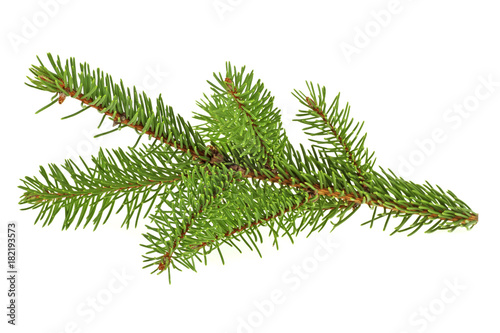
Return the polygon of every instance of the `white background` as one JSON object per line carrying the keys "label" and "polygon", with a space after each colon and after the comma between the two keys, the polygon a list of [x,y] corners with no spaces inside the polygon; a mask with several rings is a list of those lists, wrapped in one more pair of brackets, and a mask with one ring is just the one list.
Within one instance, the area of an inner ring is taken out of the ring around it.
{"label": "white background", "polygon": [[[0,9],[1,30],[2,151],[1,234],[4,245],[7,221],[18,222],[18,327],[6,325],[7,283],[1,279],[2,324],[11,332],[147,332],[172,330],[184,332],[415,332],[499,332],[499,230],[497,190],[500,60],[498,7],[494,1],[322,1],[265,1],[261,0],[153,1],[31,1],[3,2]],[[189,119],[214,72],[224,71],[225,61],[252,69],[274,94],[286,128],[295,143],[306,141],[299,124],[291,121],[299,105],[290,92],[305,87],[305,79],[325,85],[332,99],[341,90],[341,100],[352,104],[352,116],[365,122],[368,148],[376,152],[377,162],[416,182],[430,181],[453,191],[481,215],[478,225],[472,231],[392,236],[381,230],[381,222],[373,229],[359,225],[372,215],[366,206],[331,235],[328,228],[307,238],[303,235],[293,244],[284,238],[277,252],[268,239],[261,247],[262,259],[254,252],[235,253],[227,249],[224,267],[215,253],[198,272],[174,272],[171,286],[165,273],[159,276],[142,269],[144,219],[138,229],[120,229],[121,216],[117,215],[93,233],[92,229],[61,231],[62,215],[48,228],[33,224],[37,211],[19,211],[20,178],[37,175],[39,166],[82,155],[87,159],[101,147],[125,147],[135,142],[135,134],[128,130],[93,140],[100,116],[92,111],[63,122],[60,118],[77,110],[80,103],[69,100],[37,115],[33,112],[49,102],[52,95],[24,86],[30,65],[48,52],[88,62],[130,85],[140,85],[153,97],[161,93],[174,110]],[[327,253],[320,243],[334,242]],[[442,132],[439,140],[432,139],[435,131]]]}

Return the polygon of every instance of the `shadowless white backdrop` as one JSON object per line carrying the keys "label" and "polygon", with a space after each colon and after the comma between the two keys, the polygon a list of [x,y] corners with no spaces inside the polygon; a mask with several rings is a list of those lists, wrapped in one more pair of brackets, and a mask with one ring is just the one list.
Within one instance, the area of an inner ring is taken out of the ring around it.
{"label": "shadowless white backdrop", "polygon": [[[392,332],[397,333],[499,331],[500,292],[498,262],[500,225],[496,209],[499,113],[500,99],[500,60],[498,6],[494,1],[472,1],[386,0],[366,1],[266,1],[260,0],[122,1],[31,0],[1,3],[2,119],[1,264],[7,276],[7,224],[15,220],[17,228],[16,326],[8,324],[8,280],[0,282],[2,332],[43,332],[50,333],[166,331],[195,332]],[[165,274],[152,276],[149,269],[142,269],[143,235],[150,220],[141,218],[138,228],[120,229],[123,215],[117,214],[94,232],[91,228],[61,231],[63,215],[46,228],[33,224],[38,211],[20,211],[20,178],[37,175],[39,167],[81,156],[87,160],[100,149],[134,145],[136,135],[131,129],[95,139],[100,115],[92,109],[66,121],[59,118],[78,110],[79,103],[68,99],[35,116],[34,112],[50,101],[51,94],[26,87],[24,82],[37,55],[46,60],[46,52],[99,67],[128,86],[137,85],[152,97],[161,94],[173,110],[190,120],[213,72],[224,72],[226,60],[254,71],[276,97],[274,104],[282,110],[284,126],[295,144],[308,141],[298,122],[291,122],[300,105],[291,94],[292,89],[305,89],[305,79],[325,85],[331,99],[341,91],[341,104],[349,101],[353,118],[365,122],[368,148],[376,153],[377,163],[416,183],[427,181],[453,191],[479,214],[479,223],[469,231],[388,235],[379,221],[373,229],[359,225],[372,216],[367,206],[331,234],[329,226],[307,238],[303,234],[292,244],[284,237],[277,252],[268,238],[260,247],[263,259],[256,252],[226,250],[224,266],[216,253],[210,256],[208,266],[199,265],[199,271],[174,272],[172,285]]]}

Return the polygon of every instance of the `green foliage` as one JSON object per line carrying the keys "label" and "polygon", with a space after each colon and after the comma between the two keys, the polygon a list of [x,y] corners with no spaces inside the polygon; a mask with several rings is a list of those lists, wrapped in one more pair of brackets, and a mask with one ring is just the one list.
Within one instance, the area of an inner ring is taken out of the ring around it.
{"label": "green foliage", "polygon": [[315,144],[309,149],[292,147],[282,126],[280,112],[273,104],[274,100],[260,80],[254,81],[253,72],[246,74],[244,67],[239,71],[227,63],[225,75],[214,73],[215,83],[209,82],[213,93],[197,103],[204,112],[194,114],[203,124],[193,127],[164,103],[160,95],[154,104],[147,95],[113,82],[112,78],[98,69],[93,71],[86,63],[77,66],[73,57],[64,64],[48,54],[51,70],[43,65],[32,66],[28,86],[55,94],[50,103],[37,112],[43,111],[68,97],[81,101],[81,110],[62,118],[71,117],[93,108],[114,122],[117,128],[105,134],[127,127],[133,128],[141,138],[145,133],[154,143],[136,149],[139,139],[132,148],[101,151],[87,163],[80,158],[81,166],[69,159],[61,166],[50,164],[48,169],[40,167],[41,179],[30,177],[23,179],[21,203],[40,212],[35,222],[43,220],[43,226],[51,224],[59,213],[63,211],[63,228],[105,224],[112,212],[127,211],[122,226],[137,225],[140,217],[149,216],[152,223],[147,225],[145,267],[155,266],[153,273],[168,271],[169,281],[172,269],[196,269],[196,263],[207,262],[207,255],[216,250],[224,263],[222,249],[234,246],[239,252],[243,246],[260,253],[257,244],[264,240],[262,233],[265,229],[277,248],[280,237],[286,237],[292,242],[301,232],[320,232],[328,223],[334,229],[346,221],[364,204],[373,210],[372,218],[363,224],[373,225],[379,218],[384,221],[384,231],[393,217],[400,220],[392,233],[405,232],[410,236],[425,226],[427,234],[438,230],[454,230],[459,227],[470,229],[477,221],[477,214],[451,192],[429,184],[419,185],[396,176],[389,170],[374,171],[375,160],[365,147],[366,134],[361,133],[363,123],[357,123],[351,118],[349,105],[340,110],[339,94],[328,107],[325,88],[307,82],[308,94],[295,90],[293,94],[305,108],[296,115]]}
{"label": "green foliage", "polygon": [[293,95],[308,109],[304,110],[299,110],[297,122],[298,121],[308,126],[304,129],[305,133],[311,136],[310,140],[315,143],[313,146],[326,153],[330,153],[339,160],[348,162],[354,169],[360,182],[364,183],[365,179],[373,169],[374,162],[373,153],[370,155],[364,145],[366,138],[366,133],[360,137],[363,123],[354,123],[354,119],[350,118],[350,107],[348,103],[344,109],[339,110],[339,102],[340,94],[338,94],[328,108],[326,100],[326,88],[318,85],[316,90],[311,82],[306,82],[310,98],[302,92],[295,90]]}
{"label": "green foliage", "polygon": [[[66,160],[64,165],[60,167],[54,164],[49,164],[49,171],[40,166],[41,181],[37,177],[22,179],[24,185],[20,186],[25,192],[20,203],[29,205],[26,209],[40,209],[40,213],[35,221],[44,220],[43,226],[51,224],[59,211],[64,211],[64,220],[63,229],[68,229],[76,221],[75,230],[83,223],[84,228],[92,221],[95,229],[100,223],[104,224],[109,218],[117,202],[122,201],[116,212],[126,207],[127,214],[122,224],[128,228],[131,220],[135,217],[136,227],[143,207],[146,203],[150,206],[144,206],[144,217],[146,217],[157,199],[166,196],[173,190],[180,179],[182,170],[189,169],[192,163],[183,155],[167,146],[154,146],[141,149],[130,148],[126,150],[120,149],[105,152],[101,149],[98,155],[92,158],[93,165],[89,165],[81,158],[82,167],[71,160]],[[175,160],[175,166],[171,165]]]}
{"label": "green foliage", "polygon": [[[76,98],[86,105],[96,109],[103,115],[103,119],[107,116],[119,126],[109,133],[128,127],[134,128],[139,135],[145,134],[205,160],[204,153],[206,149],[203,140],[198,133],[193,130],[192,126],[179,115],[174,114],[172,108],[164,103],[161,94],[156,100],[155,105],[145,92],[138,92],[136,88],[126,88],[120,79],[120,84],[114,83],[112,77],[98,69],[92,71],[87,63],[77,66],[74,58],[67,60],[64,66],[58,56],[56,60],[49,53],[48,58],[52,66],[52,71],[45,67],[39,58],[40,66],[33,66],[30,70],[34,77],[28,77],[30,83],[25,83],[31,87],[42,90],[57,93],[53,97],[53,101],[41,109],[37,113],[42,111],[56,102],[58,96],[62,95]],[[85,107],[71,116],[75,115],[88,108]]]}
{"label": "green foliage", "polygon": [[274,169],[274,156],[282,150],[287,141],[285,133],[282,127],[280,111],[273,104],[274,97],[264,87],[262,81],[253,82],[253,71],[245,75],[245,66],[239,72],[227,62],[225,76],[213,73],[217,84],[208,81],[214,94],[209,97],[205,95],[198,105],[205,113],[195,113],[194,117],[203,121],[197,128],[208,140],[215,142],[228,157],[236,163],[250,167],[267,165]]}
{"label": "green foliage", "polygon": [[[412,235],[426,225],[430,227],[426,229],[426,233],[430,233],[438,230],[447,230],[452,231],[459,227],[471,228],[478,222],[469,218],[474,214],[470,208],[451,191],[444,191],[438,186],[433,186],[427,182],[423,185],[413,183],[396,176],[392,171],[381,169],[382,174],[374,171],[371,186],[371,200],[382,203],[383,213],[376,214],[377,207],[375,207],[372,220],[363,224],[370,223],[371,227],[374,221],[383,217],[387,217],[383,230],[385,230],[388,222],[391,217],[402,217],[401,223],[395,228],[392,234],[399,232],[404,232],[412,230],[408,235]],[[415,218],[413,222],[409,223],[412,218]]]}
{"label": "green foliage", "polygon": [[340,224],[346,214],[354,205],[347,206],[340,200],[326,200],[322,197],[314,197],[304,191],[271,183],[258,181],[243,177],[241,173],[222,166],[203,165],[194,167],[191,173],[183,175],[178,191],[174,193],[172,199],[162,198],[163,204],[158,206],[156,213],[151,215],[154,226],[146,225],[150,232],[144,235],[150,244],[142,245],[149,249],[144,261],[151,262],[146,267],[160,263],[161,268],[172,269],[179,269],[183,266],[195,270],[196,262],[206,262],[206,256],[216,249],[223,264],[224,260],[220,247],[225,244],[242,252],[240,245],[255,250],[260,254],[257,243],[264,240],[259,228],[266,227],[274,245],[278,246],[279,238],[285,236],[293,243],[294,236],[310,227],[310,233],[322,230],[332,216],[340,215]]}

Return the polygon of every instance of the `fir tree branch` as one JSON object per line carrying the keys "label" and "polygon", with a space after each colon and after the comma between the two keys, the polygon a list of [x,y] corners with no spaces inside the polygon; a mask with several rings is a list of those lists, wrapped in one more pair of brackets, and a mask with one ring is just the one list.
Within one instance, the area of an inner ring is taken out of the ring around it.
{"label": "fir tree branch", "polygon": [[[119,128],[124,127],[134,128],[138,133],[147,135],[198,158],[205,161],[210,159],[208,148],[203,144],[203,140],[181,116],[174,114],[172,108],[165,105],[161,96],[157,98],[155,111],[150,98],[144,93],[139,94],[134,86],[132,92],[124,87],[123,82],[114,85],[112,78],[107,74],[102,73],[99,69],[92,71],[87,64],[80,64],[80,70],[77,74],[75,58],[70,58],[63,67],[59,58],[55,59],[49,54],[47,55],[52,65],[52,71],[45,67],[39,58],[40,66],[33,66],[30,70],[35,78],[28,77],[31,83],[27,85],[37,89],[55,92],[60,104],[65,101],[65,96],[69,96],[80,101],[84,105],[94,108],[104,115],[111,117],[115,125],[120,124]],[[54,103],[51,103],[37,112],[40,112]]]}
{"label": "fir tree branch", "polygon": [[360,179],[361,183],[366,190],[368,190],[368,186],[365,182],[365,177],[360,167],[359,163],[353,155],[351,148],[339,134],[333,124],[327,119],[325,115],[325,111],[318,106],[312,98],[306,96],[306,101],[308,105],[313,111],[317,113],[324,123],[330,130],[333,136],[338,140],[340,144],[344,149],[347,155],[349,160],[355,168]]}
{"label": "fir tree branch", "polygon": [[[344,201],[360,205],[362,204],[366,204],[371,207],[377,206],[401,213],[414,214],[425,216],[432,219],[437,218],[444,221],[455,222],[460,220],[462,225],[466,225],[468,222],[477,221],[477,214],[471,214],[465,217],[461,216],[445,216],[442,214],[448,210],[444,209],[435,213],[431,213],[432,208],[422,209],[420,205],[409,202],[401,204],[393,200],[384,200],[379,198],[374,195],[372,199],[367,200],[368,197],[359,193],[350,193],[346,194],[333,187],[327,187],[323,188],[318,184],[312,184],[312,187],[317,190],[318,195],[332,197]],[[283,179],[279,176],[277,176],[270,178],[265,175],[256,175],[251,171],[243,177],[264,180],[282,185],[305,189],[311,188],[311,184],[301,182],[296,178]]]}
{"label": "fir tree branch", "polygon": [[118,199],[124,199],[117,212],[126,206],[127,212],[123,225],[129,226],[130,221],[135,215],[137,224],[142,205],[150,201],[150,207],[146,212],[146,217],[157,197],[167,195],[181,179],[180,171],[162,164],[162,160],[166,157],[179,160],[179,166],[190,165],[191,161],[182,161],[181,157],[171,157],[178,152],[173,151],[167,152],[159,151],[159,147],[155,149],[150,148],[141,150],[131,149],[127,152],[121,149],[105,153],[102,149],[97,156],[92,157],[93,166],[88,166],[82,159],[83,169],[74,162],[68,159],[61,168],[54,164],[49,165],[50,173],[40,166],[40,173],[43,177],[43,181],[29,177],[22,180],[24,185],[20,186],[25,192],[22,197],[20,204],[29,204],[28,209],[40,208],[40,213],[34,223],[45,218],[43,225],[50,225],[59,211],[65,210],[65,219],[62,229],[68,229],[77,218],[76,229],[86,217],[85,228],[92,219],[95,229],[103,219],[103,224],[108,220]]}
{"label": "fir tree branch", "polygon": [[208,82],[213,92],[209,98],[204,94],[205,99],[197,103],[206,114],[195,113],[195,118],[204,121],[204,124],[196,126],[210,141],[215,142],[225,155],[235,164],[247,167],[260,169],[264,167],[270,170],[274,169],[275,158],[280,152],[288,141],[284,130],[281,125],[281,116],[279,110],[273,104],[274,99],[260,80],[253,84],[253,72],[244,75],[244,66],[239,72],[227,62],[225,76],[213,74],[217,83]]}
{"label": "fir tree branch", "polygon": [[[182,230],[178,238],[174,239],[173,243],[169,249],[165,253],[162,257],[160,262],[158,266],[158,269],[160,272],[165,270],[170,265],[172,258],[173,253],[178,245],[186,235],[193,224],[195,222],[196,214],[192,213],[190,218],[188,222]],[[203,208],[198,211],[198,214],[201,214],[203,212]]]}
{"label": "fir tree branch", "polygon": [[[308,110],[302,111],[297,115],[301,118],[295,120],[308,125],[304,130],[314,129],[316,132],[307,133],[314,136],[322,136],[324,140],[309,139],[316,143],[313,147],[317,147],[326,152],[333,152],[336,156],[349,162],[354,168],[361,184],[365,191],[369,191],[369,182],[367,179],[367,173],[372,171],[375,160],[372,158],[374,154],[370,155],[364,145],[366,134],[360,137],[360,133],[364,123],[358,123],[351,129],[354,120],[349,118],[349,113],[350,107],[348,103],[345,108],[339,111],[339,98],[340,94],[336,96],[327,111],[326,106],[326,88],[318,86],[316,91],[312,83],[306,81],[310,96],[307,96],[302,92],[295,90],[293,94]],[[364,157],[364,163],[360,162]],[[322,146],[317,144],[327,144]]]}
{"label": "fir tree branch", "polygon": [[[265,217],[259,220],[254,221],[254,222],[237,227],[233,228],[232,230],[228,231],[221,236],[224,237],[230,237],[249,228],[252,228],[258,226],[283,215],[291,211],[299,208],[303,206],[308,203],[313,196],[311,193],[310,195],[298,203],[290,207],[284,209],[274,215]],[[216,234],[213,240],[205,241],[200,244],[196,245],[191,245],[191,248],[197,250],[210,244],[221,238],[222,237]]]}
{"label": "fir tree branch", "polygon": [[[148,130],[144,131],[144,124],[138,124],[132,123],[130,119],[123,115],[121,115],[116,111],[109,111],[107,107],[93,105],[94,101],[92,98],[84,98],[82,94],[77,95],[77,90],[71,90],[65,86],[64,82],[61,81],[59,84],[61,88],[65,90],[70,97],[80,101],[84,104],[89,106],[110,117],[114,121],[114,125],[119,124],[135,129],[139,133],[145,134],[159,141],[184,152],[188,152],[195,158],[207,155],[202,151],[198,151],[193,147],[187,146],[187,147],[166,137],[157,135],[154,130]],[[46,77],[40,77],[41,80],[47,81]],[[62,104],[61,98],[59,104]]]}
{"label": "fir tree branch", "polygon": [[[156,264],[158,273],[178,269],[182,266],[195,270],[195,261],[200,261],[216,249],[224,263],[220,245],[226,244],[240,250],[236,244],[240,241],[259,252],[256,242],[263,240],[259,228],[267,226],[277,248],[278,237],[287,236],[293,243],[293,236],[310,227],[310,233],[323,229],[329,221],[335,228],[352,216],[363,204],[374,210],[372,218],[365,223],[372,227],[377,219],[385,218],[384,231],[393,217],[402,219],[392,232],[407,232],[412,235],[426,225],[431,226],[425,231],[453,230],[459,227],[470,228],[477,223],[478,215],[453,193],[428,184],[420,185],[396,176],[389,170],[373,170],[375,160],[364,146],[366,135],[360,135],[363,123],[355,123],[349,116],[350,105],[339,111],[339,94],[327,108],[325,87],[314,89],[312,83],[307,83],[309,95],[295,90],[294,94],[307,109],[298,111],[299,121],[307,125],[305,132],[314,137],[312,149],[295,149],[290,143],[282,127],[279,110],[273,106],[273,98],[260,81],[252,84],[253,72],[247,75],[226,63],[226,76],[213,74],[218,84],[210,83],[213,94],[197,104],[207,113],[194,115],[205,123],[194,128],[164,103],[161,95],[156,99],[156,109],[147,95],[114,83],[110,76],[98,70],[91,71],[87,64],[81,64],[79,73],[73,57],[64,66],[49,54],[52,70],[41,64],[30,69],[33,75],[28,86],[55,94],[50,103],[37,112],[42,111],[57,103],[62,104],[68,96],[81,102],[83,109],[62,119],[69,118],[93,107],[119,127],[111,132],[126,127],[134,128],[140,136],[145,134],[155,139],[151,149],[103,152],[91,158],[95,165],[81,169],[70,159],[61,168],[51,164],[49,173],[41,168],[42,181],[29,177],[23,180],[21,203],[31,205],[26,209],[41,209],[37,220],[45,219],[44,225],[51,223],[58,212],[64,209],[65,217],[63,228],[67,229],[75,220],[77,228],[86,217],[85,226],[93,220],[95,227],[109,218],[117,199],[125,198],[118,211],[125,207],[128,213],[123,224],[128,226],[132,217],[136,216],[136,226],[143,205],[149,203],[145,217],[154,206],[156,212],[150,215],[153,225],[144,236],[148,242],[144,247],[149,249],[145,256],[146,268]],[[301,217],[300,225],[294,222]]]}
{"label": "fir tree branch", "polygon": [[[314,193],[314,199],[310,200],[311,194],[303,191],[292,196],[289,188],[277,188],[273,185],[260,182],[250,182],[242,177],[240,172],[209,165],[195,167],[193,174],[186,176],[182,183],[186,190],[178,193],[174,203],[166,203],[173,209],[167,212],[162,210],[153,217],[157,228],[149,228],[159,235],[149,233],[144,236],[151,242],[147,247],[156,253],[161,253],[159,257],[146,257],[148,261],[154,261],[158,266],[157,270],[161,272],[170,269],[168,263],[173,263],[172,259],[193,270],[195,265],[191,260],[196,257],[199,250],[210,244],[210,249],[203,249],[203,257],[218,247],[215,243],[226,243],[237,248],[236,244],[230,238],[242,240],[250,249],[254,248],[258,250],[254,242],[257,236],[262,239],[256,227],[274,219],[272,224],[266,223],[274,236],[276,245],[280,230],[293,241],[292,234],[297,233],[294,222],[299,215],[305,213],[300,209],[306,202],[310,205],[314,204],[319,197]],[[189,218],[181,211],[173,208],[178,205],[192,207],[197,215],[191,214]],[[168,235],[170,239],[166,246],[161,245],[161,239]],[[285,219],[285,212],[295,213]],[[229,235],[232,237],[224,237],[220,235]],[[287,201],[282,200],[289,197]],[[198,246],[204,243],[203,247]],[[174,252],[172,248],[178,250]]]}
{"label": "fir tree branch", "polygon": [[[194,257],[198,251],[208,246],[212,247],[203,255],[205,256],[212,251],[219,248],[221,246],[213,243],[229,241],[228,244],[232,246],[237,246],[229,239],[241,236],[249,231],[262,225],[267,225],[270,229],[270,235],[275,234],[275,239],[274,244],[277,245],[278,229],[286,230],[285,234],[289,236],[291,241],[293,242],[290,231],[294,227],[289,223],[287,227],[283,222],[277,222],[277,228],[268,223],[279,218],[284,218],[285,214],[298,211],[300,215],[296,215],[288,219],[289,222],[296,220],[298,216],[303,216],[303,222],[299,227],[295,227],[294,235],[302,231],[308,226],[312,228],[308,235],[315,231],[320,231],[332,217],[339,214],[339,221],[334,227],[338,226],[354,213],[359,207],[359,205],[353,204],[348,204],[338,201],[332,206],[331,203],[324,202],[318,205],[317,203],[320,198],[316,192],[312,191],[306,191],[304,197],[298,202],[292,205],[282,207],[279,211],[229,229],[225,232],[220,234],[216,232],[211,235],[210,238],[200,243],[195,242],[187,245],[188,258]],[[167,269],[171,262],[173,250],[180,244],[190,229],[195,223],[196,218],[193,213],[190,219],[181,230],[180,236],[175,238],[172,246],[160,259],[157,270],[161,272]],[[216,204],[212,210],[217,211],[224,209],[224,205]],[[204,218],[199,215],[201,215],[205,210],[199,209],[197,217],[200,223]],[[330,211],[327,216],[323,216],[323,211]],[[352,212],[348,215],[345,214],[352,208]],[[190,268],[194,270],[194,262]],[[264,196],[259,196],[263,199],[267,198]],[[323,222],[318,221],[323,217]]]}

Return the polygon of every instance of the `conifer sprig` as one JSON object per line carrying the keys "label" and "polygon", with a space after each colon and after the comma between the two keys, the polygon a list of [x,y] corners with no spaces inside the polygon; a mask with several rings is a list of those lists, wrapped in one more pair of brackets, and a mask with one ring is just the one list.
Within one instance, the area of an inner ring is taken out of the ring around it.
{"label": "conifer sprig", "polygon": [[203,145],[203,140],[180,115],[175,115],[171,107],[164,104],[161,94],[157,99],[155,108],[152,101],[144,92],[138,92],[134,86],[131,93],[130,88],[125,88],[123,83],[120,79],[120,84],[113,83],[112,77],[108,74],[103,73],[100,69],[91,70],[89,64],[80,64],[80,70],[77,74],[75,58],[70,58],[63,66],[59,57],[55,61],[49,52],[48,57],[54,71],[52,71],[45,67],[39,58],[40,66],[33,66],[30,70],[34,77],[27,77],[32,84],[26,83],[29,87],[56,93],[51,103],[36,112],[39,113],[58,101],[61,105],[67,96],[78,100],[86,107],[70,116],[78,114],[90,107],[98,110],[104,117],[108,116],[118,127],[109,133],[128,127],[135,129],[137,133],[141,135],[145,134],[202,160],[207,160],[207,147]]}
{"label": "conifer sprig", "polygon": [[204,124],[192,126],[165,104],[161,95],[153,102],[145,93],[114,83],[110,75],[92,69],[85,63],[78,66],[73,58],[63,63],[48,54],[51,70],[43,65],[32,66],[28,86],[54,94],[50,103],[37,112],[42,111],[57,103],[63,103],[67,97],[80,101],[82,109],[62,119],[74,116],[92,108],[111,120],[116,128],[106,134],[125,128],[133,128],[141,138],[144,134],[154,139],[152,144],[137,148],[138,140],[132,148],[98,152],[90,165],[81,159],[82,166],[69,159],[61,167],[51,164],[48,169],[40,168],[41,180],[32,176],[23,179],[21,203],[29,206],[23,209],[40,209],[37,221],[43,220],[43,226],[51,224],[59,212],[64,212],[63,228],[105,224],[113,211],[127,210],[123,223],[127,228],[134,219],[136,227],[140,216],[149,216],[152,222],[144,236],[146,241],[145,267],[155,266],[154,273],[184,268],[196,270],[196,262],[206,262],[208,254],[216,250],[224,263],[222,250],[226,245],[240,250],[242,244],[260,254],[257,243],[264,241],[260,230],[267,228],[274,245],[278,246],[278,239],[285,236],[292,241],[301,232],[318,232],[330,223],[334,229],[350,218],[364,204],[373,210],[372,218],[363,224],[373,226],[376,221],[382,218],[384,231],[392,218],[399,218],[399,223],[392,233],[405,232],[411,235],[425,227],[427,233],[442,230],[452,231],[459,227],[470,228],[477,223],[478,215],[453,193],[429,184],[419,185],[396,176],[389,169],[374,170],[375,159],[365,147],[366,135],[361,133],[363,123],[356,123],[350,116],[350,105],[340,110],[338,94],[328,107],[325,88],[307,82],[308,94],[295,90],[293,94],[306,109],[298,112],[298,121],[306,125],[305,131],[314,143],[310,149],[292,147],[282,126],[280,112],[274,105],[274,99],[260,80],[254,81],[252,72],[248,73],[226,64],[226,75],[214,74],[216,83],[209,82],[213,93],[197,103],[204,112],[194,114]]}
{"label": "conifer sprig", "polygon": [[[98,155],[92,158],[91,166],[82,159],[83,167],[68,159],[61,167],[50,163],[48,172],[44,167],[40,167],[40,174],[44,180],[28,177],[22,180],[23,185],[19,187],[25,191],[20,203],[29,205],[26,209],[40,209],[40,213],[35,221],[44,220],[43,226],[51,224],[59,211],[64,210],[64,220],[63,229],[68,229],[76,221],[75,228],[79,227],[83,221],[83,228],[93,221],[94,229],[108,220],[116,204],[122,201],[118,208],[117,213],[125,207],[127,212],[123,224],[128,228],[131,220],[135,217],[136,227],[142,210],[147,217],[158,196],[164,196],[174,190],[177,182],[181,180],[182,165],[190,165],[191,162],[174,150],[157,147],[145,147],[141,149],[136,149],[104,151],[101,149]],[[165,162],[174,160],[178,163],[174,168]]]}
{"label": "conifer sprig", "polygon": [[370,155],[364,145],[366,138],[366,133],[361,136],[363,124],[357,123],[353,126],[354,119],[349,117],[350,111],[350,107],[348,103],[344,109],[339,110],[339,100],[340,94],[338,94],[327,109],[326,98],[326,88],[318,85],[316,90],[311,82],[306,82],[310,97],[300,91],[294,90],[294,96],[308,109],[299,111],[297,121],[302,123],[308,125],[304,130],[308,134],[314,137],[324,137],[320,140],[311,138],[309,139],[316,144],[312,145],[326,152],[332,153],[340,159],[348,161],[354,167],[360,182],[365,190],[368,189],[367,179],[367,173],[372,172],[375,161],[373,157],[374,153]]}
{"label": "conifer sprig", "polygon": [[209,82],[213,93],[209,98],[204,94],[204,99],[197,104],[205,113],[195,113],[195,118],[201,120],[205,123],[196,127],[210,141],[217,142],[229,157],[237,163],[250,167],[274,169],[275,158],[274,154],[282,150],[287,141],[285,133],[282,127],[280,111],[273,104],[274,98],[259,79],[254,83],[253,71],[245,75],[245,66],[239,71],[228,63],[226,67],[226,74],[224,78],[221,73],[213,75],[217,83]]}

